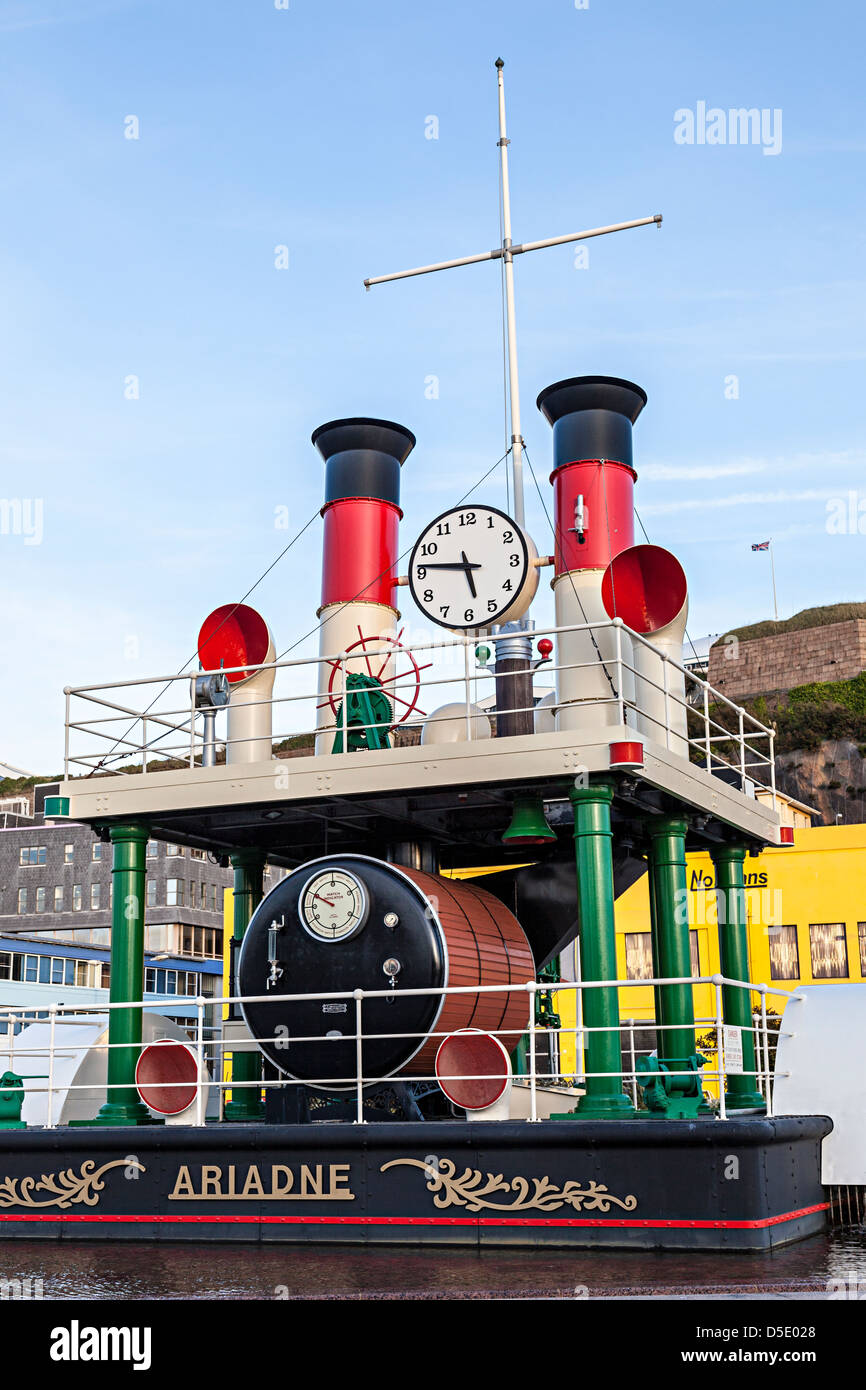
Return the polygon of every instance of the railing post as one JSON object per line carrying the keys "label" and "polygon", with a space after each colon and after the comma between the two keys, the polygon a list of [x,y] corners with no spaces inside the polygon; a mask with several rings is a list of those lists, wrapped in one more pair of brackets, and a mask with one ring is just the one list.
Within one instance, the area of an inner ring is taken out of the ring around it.
{"label": "railing post", "polygon": [[466,735],[467,741],[471,741],[473,736],[472,726],[471,693],[470,676],[469,637],[462,637],[464,657],[465,703]]}
{"label": "railing post", "polygon": [[190,683],[190,740],[189,763],[190,768],[194,768],[195,764],[195,720],[196,716],[195,701],[195,678],[191,678]]}
{"label": "railing post", "polygon": [[55,1044],[55,1035],[57,1004],[51,1003],[48,1010],[49,1016],[49,1037],[48,1082],[47,1110],[46,1127],[50,1129],[54,1127],[53,1108],[54,1068]]}
{"label": "railing post", "polygon": [[142,766],[141,771],[143,775],[147,772],[147,721],[146,716],[142,715],[141,723],[142,729]]}
{"label": "railing post", "polygon": [[65,705],[64,753],[64,778],[68,780],[69,774],[70,721],[70,687],[64,687]]}
{"label": "railing post", "polygon": [[744,712],[742,707],[738,707],[738,731],[740,755],[741,790],[744,795],[746,791],[745,745],[744,736]]}
{"label": "railing post", "polygon": [[671,746],[671,732],[670,699],[668,668],[668,660],[667,653],[661,652],[663,679],[664,709],[665,715],[665,745],[668,750]]}
{"label": "railing post", "polygon": [[777,803],[774,744],[775,738],[775,731],[770,728],[769,735],[769,756],[770,778],[772,797],[772,806],[775,811]]}
{"label": "railing post", "polygon": [[705,744],[705,753],[706,771],[712,772],[711,753],[710,717],[709,716],[709,687],[705,681],[703,684],[703,709]]}
{"label": "railing post", "polygon": [[356,1118],[354,1123],[359,1124],[365,1123],[363,1112],[363,1054],[362,1031],[362,1004],[364,993],[360,988],[354,991],[355,1006],[356,1050]]}
{"label": "railing post", "polygon": [[619,723],[625,727],[626,721],[625,704],[623,692],[624,688],[623,658],[622,651],[622,620],[617,617],[613,621],[616,637],[617,696]]}
{"label": "railing post", "polygon": [[757,1010],[751,1013],[752,1023],[752,1039],[756,1060],[756,1084],[766,1103],[766,1088],[760,1050],[760,1014]]}
{"label": "railing post", "polygon": [[763,1053],[766,1078],[766,1112],[768,1117],[772,1117],[774,1112],[773,1107],[773,1087],[771,1078],[769,1056],[768,1025],[766,1007],[766,998],[767,988],[766,984],[762,984],[758,986],[761,997],[761,1011],[763,1038]]}
{"label": "railing post", "polygon": [[204,1064],[204,997],[199,995],[196,999],[197,1018],[196,1027],[196,1050],[197,1072],[196,1101],[196,1126],[202,1126],[205,1122],[203,1110]]}
{"label": "railing post", "polygon": [[717,1061],[719,1096],[719,1117],[723,1120],[727,1118],[726,1103],[726,1087],[722,1003],[722,992],[721,977],[717,976],[714,981],[717,1045]]}
{"label": "railing post", "polygon": [[537,1111],[536,1068],[535,1002],[536,996],[536,984],[530,981],[526,984],[530,1000],[529,1023],[529,1055],[530,1077],[530,1122],[536,1122],[538,1118]]}
{"label": "railing post", "polygon": [[627,1026],[629,1037],[630,1070],[631,1072],[630,1083],[632,1094],[633,1103],[637,1109],[638,1104],[636,1070],[636,1055],[634,1039],[634,1028],[635,1020],[631,1018],[627,1020]]}
{"label": "railing post", "polygon": [[342,746],[341,752],[348,753],[348,722],[347,699],[347,673],[346,664],[347,658],[346,653],[341,653],[339,657],[341,676],[341,689],[342,693],[341,702]]}

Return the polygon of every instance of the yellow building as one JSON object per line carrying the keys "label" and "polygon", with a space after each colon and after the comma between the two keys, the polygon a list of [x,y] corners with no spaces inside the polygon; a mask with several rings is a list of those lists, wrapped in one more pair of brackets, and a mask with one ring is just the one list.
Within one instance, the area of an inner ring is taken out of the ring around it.
{"label": "yellow building", "polygon": [[[819,827],[795,826],[793,846],[768,849],[745,862],[750,979],[792,991],[797,985],[866,981],[866,824]],[[693,975],[710,975],[720,971],[714,868],[708,853],[687,856],[687,885]],[[615,902],[618,978],[636,980],[652,978],[647,876],[643,876]],[[653,1018],[653,987],[636,986],[620,989],[620,1017],[645,1023]],[[702,1026],[711,1028],[715,1007],[712,985],[696,985],[693,990],[696,1019],[709,1020]],[[574,1027],[574,993],[558,992],[557,1005],[564,1027]],[[566,1075],[576,1071],[573,1046],[563,1037],[562,1070]],[[782,996],[768,996],[767,1009],[781,1014],[785,1002]],[[759,996],[755,993],[752,1005],[759,1007]]]}

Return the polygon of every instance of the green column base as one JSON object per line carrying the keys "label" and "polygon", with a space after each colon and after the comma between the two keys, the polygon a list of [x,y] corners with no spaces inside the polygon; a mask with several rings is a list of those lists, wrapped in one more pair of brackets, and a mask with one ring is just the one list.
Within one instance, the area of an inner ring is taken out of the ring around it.
{"label": "green column base", "polygon": [[231,1101],[226,1104],[223,1115],[223,1123],[253,1123],[263,1121],[265,1117],[264,1105],[259,1101],[251,1105],[247,1102],[237,1101]]}
{"label": "green column base", "polygon": [[730,1094],[726,1090],[725,1095],[726,1111],[758,1110],[763,1114],[766,1110],[766,1103],[764,1097],[757,1091]]}
{"label": "green column base", "polygon": [[123,1103],[113,1103],[109,1102],[102,1107],[94,1119],[85,1121],[70,1121],[71,1125],[77,1125],[83,1127],[91,1126],[96,1127],[101,1126],[110,1127],[151,1125],[163,1122],[154,1118],[148,1109],[141,1102]]}
{"label": "green column base", "polygon": [[632,1117],[637,1113],[633,1104],[625,1093],[604,1095],[585,1095],[579,1099],[573,1116],[562,1117],[583,1119]]}

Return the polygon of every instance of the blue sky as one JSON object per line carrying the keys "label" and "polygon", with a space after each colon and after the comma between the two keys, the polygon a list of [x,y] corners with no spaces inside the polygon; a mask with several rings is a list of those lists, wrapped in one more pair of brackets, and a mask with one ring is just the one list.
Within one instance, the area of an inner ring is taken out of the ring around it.
{"label": "blue sky", "polygon": [[[419,439],[404,472],[404,545],[504,452],[499,272],[495,263],[363,291],[364,276],[488,248],[498,242],[495,56],[506,58],[514,237],[523,241],[662,211],[665,225],[589,242],[589,268],[576,269],[571,246],[522,257],[516,267],[522,406],[529,454],[546,493],[551,439],[533,399],[550,382],[587,371],[620,375],[643,384],[650,401],[636,428],[637,504],[652,540],[676,551],[689,574],[693,637],[771,614],[768,559],[748,547],[773,535],[781,616],[810,605],[865,598],[863,535],[827,533],[827,500],[865,492],[863,11],[852,3],[729,2],[708,6],[617,0],[421,4],[234,0],[13,0],[0,4],[2,332],[0,336],[0,497],[43,499],[42,544],[0,533],[2,695],[0,757],[45,773],[60,766],[63,686],[176,670],[192,654],[200,621],[214,606],[240,597],[321,502],[322,468],[308,435],[322,421],[358,412],[404,422]],[[254,594],[282,650],[315,623],[319,561],[318,522]],[[707,107],[781,110],[782,148],[776,156],[755,145],[676,144],[675,111]],[[531,484],[526,516],[541,551],[551,540]],[[477,498],[505,502],[502,468]],[[274,268],[276,245],[289,247],[289,269]],[[275,508],[289,507],[289,532],[275,528]],[[125,399],[124,381],[138,377],[140,399]],[[129,115],[139,118],[139,139],[123,136]],[[427,377],[439,377],[439,399],[425,398]],[[536,618],[553,616],[545,584]],[[425,139],[428,116],[438,117],[438,139]],[[724,395],[728,377],[738,378],[739,398]]]}

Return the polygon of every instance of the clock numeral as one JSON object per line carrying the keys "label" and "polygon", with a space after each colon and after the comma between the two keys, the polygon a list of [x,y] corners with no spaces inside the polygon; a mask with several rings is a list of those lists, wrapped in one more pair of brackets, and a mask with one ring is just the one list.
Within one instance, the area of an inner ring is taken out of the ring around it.
{"label": "clock numeral", "polygon": [[423,581],[426,577],[427,570],[425,566],[418,565],[416,569],[416,576],[418,580]]}
{"label": "clock numeral", "polygon": [[510,555],[509,560],[509,566],[513,568],[519,566],[520,562],[520,556],[516,553]]}
{"label": "clock numeral", "polygon": [[443,523],[439,523],[437,527],[437,535],[441,536],[450,535],[450,522],[445,522]]}
{"label": "clock numeral", "polygon": [[488,516],[488,529],[494,529],[494,521],[492,516]]}
{"label": "clock numeral", "polygon": [[492,613],[496,611],[497,607],[496,600],[490,599],[487,604],[487,609],[488,613]]}
{"label": "clock numeral", "polygon": [[423,602],[427,603],[431,603],[434,597],[432,589],[426,589],[423,593]]}
{"label": "clock numeral", "polygon": [[450,604],[445,606],[440,606],[440,609],[439,609],[441,616],[447,618],[448,613],[450,609]]}
{"label": "clock numeral", "polygon": [[513,543],[514,537],[513,531],[509,530],[505,530],[503,533],[502,538],[503,543],[506,544]]}
{"label": "clock numeral", "polygon": [[476,523],[476,513],[473,512],[460,513],[459,522],[460,526],[472,525]]}
{"label": "clock numeral", "polygon": [[502,586],[502,590],[508,592],[512,592],[513,586],[511,580],[507,579]]}
{"label": "clock numeral", "polygon": [[425,556],[430,556],[435,555],[438,551],[438,546],[436,542],[430,542],[421,545],[420,549],[420,553]]}
{"label": "clock numeral", "polygon": [[464,621],[471,624],[474,620],[474,612],[471,608],[464,611]]}

